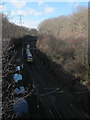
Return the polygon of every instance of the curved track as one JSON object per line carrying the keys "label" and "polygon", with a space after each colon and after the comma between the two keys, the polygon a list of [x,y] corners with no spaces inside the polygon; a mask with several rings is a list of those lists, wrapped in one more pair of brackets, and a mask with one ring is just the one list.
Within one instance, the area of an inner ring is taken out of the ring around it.
{"label": "curved track", "polygon": [[[43,65],[40,61],[36,54],[36,52],[37,51],[33,50],[32,51],[34,57],[35,63],[31,64],[27,64],[25,63],[27,71],[29,72],[30,78],[33,83],[34,86],[38,85],[35,90],[39,100],[42,104],[47,116],[42,116],[45,118],[49,118],[55,120],[60,120],[73,118],[78,119],[88,119],[88,116],[80,109],[75,107],[73,103],[71,98],[70,97],[65,91],[61,90],[56,90],[56,92],[51,92],[55,89],[52,89],[50,85],[49,85],[47,81],[52,79],[51,75],[49,75],[49,74],[45,69]],[[49,92],[52,94],[47,94]],[[65,80],[65,75],[64,78]],[[64,92],[61,92],[62,91]]]}

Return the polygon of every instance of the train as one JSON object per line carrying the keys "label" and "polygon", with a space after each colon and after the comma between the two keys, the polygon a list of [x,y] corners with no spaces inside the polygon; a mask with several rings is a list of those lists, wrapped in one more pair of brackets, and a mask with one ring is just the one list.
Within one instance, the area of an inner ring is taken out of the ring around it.
{"label": "train", "polygon": [[28,44],[26,47],[26,50],[27,62],[31,63],[30,62],[32,63],[33,61],[33,57],[30,51],[30,47],[32,47]]}

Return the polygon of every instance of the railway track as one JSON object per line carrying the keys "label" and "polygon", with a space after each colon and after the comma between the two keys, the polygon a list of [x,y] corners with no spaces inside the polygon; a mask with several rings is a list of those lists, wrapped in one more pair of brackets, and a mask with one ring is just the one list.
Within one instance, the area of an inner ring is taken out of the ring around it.
{"label": "railway track", "polygon": [[[66,113],[68,113],[67,118],[68,116],[72,116],[73,117],[76,118],[77,115],[79,118],[84,118],[87,115],[84,116],[85,113],[82,112],[82,110],[79,109],[79,111],[77,111],[77,109],[73,106],[72,100],[70,98],[71,96],[69,97],[69,95],[67,95],[67,93],[64,92],[61,88],[61,91],[63,91],[63,92],[57,92],[57,93],[55,93],[55,96],[57,98],[57,100],[62,102],[64,106],[63,107],[66,108],[67,111]],[[44,82],[44,84],[47,84],[45,85],[47,88],[49,88],[47,81],[45,81],[47,78],[46,78],[46,75],[48,76],[48,74],[45,74],[45,75],[44,74],[42,74],[43,73],[40,68],[40,64],[38,65],[38,63],[35,66],[36,66],[35,70],[39,71],[39,75],[42,77],[43,80],[42,80]],[[68,98],[69,99],[69,102],[66,101],[66,98]],[[52,97],[51,95],[50,97]],[[78,115],[79,112],[79,115]],[[61,93],[63,93],[61,94]],[[65,97],[67,97],[65,98]],[[61,98],[63,98],[61,99]],[[45,72],[44,72],[45,73]],[[60,94],[59,93],[60,93]],[[63,99],[63,100],[62,100]]]}
{"label": "railway track", "polygon": [[42,80],[40,76],[39,77],[34,68],[34,66],[30,66],[30,68],[28,68],[28,69],[30,73],[30,75],[33,80],[33,84],[36,86],[38,83],[39,85],[39,87],[37,90],[36,88],[36,92],[38,96],[38,100],[39,98],[42,103],[45,109],[47,116],[47,118],[52,118],[53,120],[57,120],[55,119],[59,120],[63,120],[62,116],[61,115],[54,104],[53,99],[51,101],[50,97],[46,96],[48,97],[44,96],[42,97],[41,93],[40,93],[39,88],[40,88],[41,89],[42,89],[43,94],[45,91],[44,92],[43,87],[46,87],[44,84],[39,81],[40,80]]}
{"label": "railway track", "polygon": [[[72,100],[71,100],[69,95],[66,94],[68,93],[62,92],[61,93],[59,92],[50,94],[42,95],[46,93],[46,90],[44,89],[50,89],[50,86],[48,86],[48,83],[46,79],[51,79],[50,77],[43,67],[43,66],[40,62],[36,56],[34,52],[35,50],[34,51],[32,50],[33,55],[35,59],[35,63],[31,65],[26,64],[27,68],[27,69],[30,75],[30,79],[32,80],[34,86],[35,86],[39,85],[38,86],[35,90],[39,100],[42,102],[44,108],[47,115],[46,119],[47,118],[49,118],[55,120],[61,120],[69,118],[68,119],[74,118],[76,119],[80,118],[78,119],[86,119],[89,117],[80,109],[78,109],[73,105]],[[62,73],[61,76],[61,80],[63,76],[63,79],[67,79],[65,75],[64,77]]]}
{"label": "railway track", "polygon": [[[56,107],[54,103],[53,99],[50,98],[50,96],[43,96],[43,100],[45,100],[47,105],[48,105],[48,109],[51,115],[54,119],[58,119],[61,120],[59,119],[63,120],[62,116]],[[37,78],[37,80],[40,86],[41,89],[42,87],[43,92],[44,94],[45,90],[43,90],[43,88],[46,88],[47,87],[40,75],[36,72],[34,66],[32,66],[32,70],[34,74]]]}
{"label": "railway track", "polygon": [[[74,107],[73,101],[71,96],[68,95],[70,94],[68,94],[64,91],[63,90],[61,87],[61,92],[56,92],[54,95],[54,98],[55,96],[56,100],[61,101],[61,102],[64,106],[62,108],[64,107],[65,108],[64,112],[65,110],[67,114],[68,112],[67,119],[70,115],[71,117],[72,118],[81,118],[79,119],[83,118],[82,119],[88,118],[87,114],[84,113],[81,109],[76,107],[75,105]],[[40,68],[40,64],[37,63],[36,65],[36,69],[39,71],[39,75],[43,78],[43,80],[48,88],[48,84],[47,81],[44,81],[48,78],[46,78],[45,69],[43,73],[40,69],[42,68]],[[48,73],[47,76],[49,76]],[[65,79],[67,79],[66,76]],[[67,101],[68,98],[69,101]],[[49,96],[52,97],[53,97],[53,96]],[[57,107],[58,109],[58,104]]]}
{"label": "railway track", "polygon": [[[66,118],[64,117],[69,118],[84,118],[85,116],[84,117],[81,111],[79,112],[72,104],[72,100],[71,102],[70,98],[68,103],[66,99],[69,98],[66,94],[67,93],[61,93],[63,94],[59,93],[61,94],[55,93],[56,94],[52,95],[53,94],[45,96],[48,100],[49,98],[49,102],[51,105],[51,107],[52,105],[55,109],[54,111],[52,107],[51,108],[52,112],[53,110],[53,114],[54,116],[58,116],[58,119],[60,116],[63,120],[63,117]],[[49,87],[48,86],[48,85],[45,81],[44,83],[45,79],[46,79],[44,75],[41,76],[41,74],[38,74],[37,78],[40,85],[41,88],[42,86],[42,89],[45,88]],[[34,75],[37,73],[37,70],[35,66],[33,69]],[[54,115],[55,114],[55,110],[58,115]],[[60,104],[57,105],[56,103],[58,103],[61,102]],[[43,92],[44,93],[45,93],[44,89]],[[64,110],[65,112],[63,115]],[[59,107],[57,106],[59,105]],[[56,99],[56,102],[55,101]]]}

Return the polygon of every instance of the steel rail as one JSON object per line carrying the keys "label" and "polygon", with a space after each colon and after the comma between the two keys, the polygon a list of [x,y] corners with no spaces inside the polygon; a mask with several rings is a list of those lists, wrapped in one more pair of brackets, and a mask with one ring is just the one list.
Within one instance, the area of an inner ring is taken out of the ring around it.
{"label": "steel rail", "polygon": [[[74,107],[72,112],[72,106],[70,106],[71,105],[65,102],[67,104],[68,107],[67,108],[70,108],[70,111],[69,114],[71,114],[71,115],[73,118],[76,118],[78,115],[77,112],[74,111],[77,111],[77,109]],[[88,116],[82,110],[79,109],[79,111],[78,111],[80,115],[79,118],[85,118],[85,117],[88,118]],[[42,71],[40,72],[40,65],[37,64],[35,65],[35,69],[37,69],[39,71],[39,73],[42,73]],[[46,86],[48,86],[47,81],[45,81],[45,78],[46,78],[45,76],[42,76],[42,74],[40,74],[41,77],[43,77],[43,80],[42,81],[44,80],[45,84],[46,84]],[[67,97],[70,97],[66,95],[66,93],[64,93],[66,97],[67,96]],[[58,95],[59,99],[61,98]],[[38,67],[36,68],[36,67]],[[36,56],[35,56],[36,57]],[[64,99],[65,99],[65,98]],[[68,111],[67,111],[68,112]],[[74,113],[73,113],[74,112]],[[76,113],[76,114],[75,114]]]}
{"label": "steel rail", "polygon": [[[54,114],[54,119],[56,119],[56,118],[60,120],[60,119],[63,120],[62,116],[61,115],[58,111],[55,105],[54,106],[53,98],[52,100],[49,96],[45,96],[44,99],[47,99],[45,100],[49,102],[47,103],[52,105],[49,106],[49,108],[52,112],[53,116]],[[43,80],[37,73],[35,70],[34,66],[32,66],[33,71],[36,76],[37,76],[37,80],[40,85],[41,88],[43,89],[45,86],[46,88],[46,86]],[[44,91],[45,90],[43,90],[43,91]]]}
{"label": "steel rail", "polygon": [[[48,116],[52,115],[50,116],[54,119],[49,107],[48,108],[47,103],[44,98],[43,100],[38,90],[35,90],[37,95],[42,103],[44,104],[42,105],[46,105],[44,106],[46,110],[47,109],[45,112],[46,112]],[[32,69],[27,66],[27,68],[30,74],[31,78],[32,80],[33,78],[33,85],[36,86],[34,85],[39,84],[34,80],[36,79],[37,81],[37,78],[33,72]],[[46,111],[48,110],[50,113],[50,114]]]}

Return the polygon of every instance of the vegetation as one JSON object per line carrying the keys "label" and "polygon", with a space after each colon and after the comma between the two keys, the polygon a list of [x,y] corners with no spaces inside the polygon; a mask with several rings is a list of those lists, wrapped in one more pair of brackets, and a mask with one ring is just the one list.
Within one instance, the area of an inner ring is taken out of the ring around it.
{"label": "vegetation", "polygon": [[37,30],[35,29],[31,29],[21,26],[15,25],[14,23],[10,23],[8,20],[8,16],[7,18],[6,16],[2,14],[2,37],[5,38],[19,38],[24,36],[25,35],[34,35],[32,36],[37,35]]}
{"label": "vegetation", "polygon": [[13,113],[13,107],[12,109],[14,97],[14,91],[13,93],[15,86],[15,84],[13,80],[13,77],[12,77],[15,71],[17,65],[15,64],[14,60],[18,50],[22,44],[21,44],[24,37],[24,36],[31,35],[35,35],[37,34],[37,30],[33,29],[34,30],[30,29],[30,31],[28,28],[16,25],[10,22],[9,23],[8,17],[6,17],[3,13],[2,16],[2,80],[3,78],[2,85],[2,99],[3,103],[2,101],[3,108],[2,106],[3,110],[2,114],[3,119],[14,119],[12,118],[16,116]]}
{"label": "vegetation", "polygon": [[[52,60],[58,64],[59,64],[68,72],[75,76],[75,77],[80,79],[80,83],[85,85],[89,88],[90,88],[90,84],[88,78],[88,72],[89,68],[88,63],[88,54],[87,56],[88,48],[88,12],[87,8],[83,7],[79,7],[76,12],[72,13],[72,15],[68,16],[63,16],[56,18],[44,20],[39,26],[39,35],[37,43],[37,47],[42,51],[48,55]],[[3,87],[2,85],[3,93],[3,110],[5,114],[3,115],[9,118],[12,110],[13,99],[13,95],[12,88],[14,84],[12,82],[12,75],[16,66],[17,65],[12,64],[12,61],[16,53],[15,44],[13,44],[13,40],[14,38],[15,42],[22,40],[17,38],[21,38],[26,35],[37,35],[37,30],[33,29],[30,29],[20,26],[14,24],[9,22],[7,17],[4,15],[2,15],[2,36],[3,40],[2,49],[3,77]]]}
{"label": "vegetation", "polygon": [[[3,13],[2,16],[2,51],[3,55],[2,53],[3,65],[3,73],[7,74],[6,73],[4,70],[5,70],[7,66],[7,68],[9,67],[10,59],[12,59],[12,57],[16,51],[16,46],[20,47],[20,46],[22,42],[22,38],[26,35],[30,35],[34,34],[34,32],[31,33],[29,29],[21,26],[16,25],[8,21],[8,17],[6,17]],[[36,35],[36,30],[35,32]],[[4,68],[5,66],[5,69]]]}
{"label": "vegetation", "polygon": [[85,7],[83,7],[79,6],[76,11],[69,16],[61,16],[56,18],[44,20],[44,21],[40,23],[38,27],[39,31],[39,35],[37,43],[37,47],[42,51],[48,55],[52,60],[58,64],[63,65],[61,66],[65,69],[64,70],[70,73],[75,76],[75,77],[80,79],[80,83],[87,86],[90,90],[90,83],[88,79],[88,72],[89,68],[88,63],[88,9]]}

